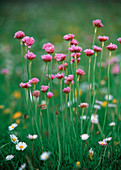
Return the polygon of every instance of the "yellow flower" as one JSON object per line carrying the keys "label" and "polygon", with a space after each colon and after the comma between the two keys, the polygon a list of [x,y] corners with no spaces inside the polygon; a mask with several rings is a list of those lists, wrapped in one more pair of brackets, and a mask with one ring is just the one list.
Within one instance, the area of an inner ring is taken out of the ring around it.
{"label": "yellow flower", "polygon": [[18,124],[20,124],[20,119],[17,119],[16,122]]}
{"label": "yellow flower", "polygon": [[0,109],[4,109],[4,105],[0,105]]}
{"label": "yellow flower", "polygon": [[19,111],[17,112],[13,115],[13,119],[17,119],[18,118],[23,114]]}
{"label": "yellow flower", "polygon": [[106,107],[107,105],[107,101],[103,101],[102,103],[102,107]]}
{"label": "yellow flower", "polygon": [[21,98],[21,93],[17,91],[14,91],[13,94],[12,94],[14,98],[19,99]]}
{"label": "yellow flower", "polygon": [[[80,88],[79,90],[79,96],[83,95],[82,94],[82,92]],[[77,98],[77,89],[75,89],[75,98]]]}
{"label": "yellow flower", "polygon": [[79,169],[80,165],[80,161],[77,161],[76,163],[76,167],[78,167]]}
{"label": "yellow flower", "polygon": [[3,110],[3,113],[6,114],[10,113],[11,112],[10,108],[5,108],[7,109]]}
{"label": "yellow flower", "polygon": [[75,111],[75,107],[73,107],[73,113]]}
{"label": "yellow flower", "polygon": [[112,103],[116,104],[114,103],[117,103],[117,101],[118,100],[114,99],[113,98]]}

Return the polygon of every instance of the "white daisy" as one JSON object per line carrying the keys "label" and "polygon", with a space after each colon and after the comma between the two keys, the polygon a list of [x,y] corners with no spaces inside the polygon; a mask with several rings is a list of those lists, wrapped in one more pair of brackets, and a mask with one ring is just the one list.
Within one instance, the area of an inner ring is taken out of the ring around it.
{"label": "white daisy", "polygon": [[51,153],[52,152],[45,152],[41,154],[40,159],[41,160],[45,161],[46,160],[48,159]]}
{"label": "white daisy", "polygon": [[30,135],[30,134],[26,137],[29,138],[31,140],[33,140],[37,138],[39,136],[35,134],[36,135]]}
{"label": "white daisy", "polygon": [[17,144],[19,141],[17,137],[13,134],[11,135],[10,136],[11,142],[14,142],[12,143]]}
{"label": "white daisy", "polygon": [[115,126],[115,122],[112,122],[108,125],[111,126]]}
{"label": "white daisy", "polygon": [[95,103],[98,104],[102,105],[103,102],[98,100],[96,100]]}
{"label": "white daisy", "polygon": [[79,137],[81,137],[81,139],[85,141],[86,140],[90,137],[89,136],[88,134],[83,134]]}
{"label": "white daisy", "polygon": [[28,145],[24,142],[19,142],[16,146],[16,150],[22,150],[23,151],[27,146]]}
{"label": "white daisy", "polygon": [[111,140],[112,138],[113,137],[109,137],[105,139],[102,140],[106,142],[107,142]]}
{"label": "white daisy", "polygon": [[26,168],[26,163],[22,164],[21,167],[17,170],[22,170]]}
{"label": "white daisy", "polygon": [[95,124],[98,124],[99,120],[98,119],[98,115],[92,114],[91,117],[91,122]]}
{"label": "white daisy", "polygon": [[[113,97],[110,93],[109,95],[109,100],[112,100],[113,98]],[[108,95],[109,94],[105,95],[105,100],[108,100]]]}
{"label": "white daisy", "polygon": [[18,126],[17,123],[14,123],[8,127],[9,131],[13,130],[14,128]]}
{"label": "white daisy", "polygon": [[13,155],[9,155],[7,156],[6,157],[6,161],[8,161],[14,158],[14,156]]}
{"label": "white daisy", "polygon": [[96,105],[95,103],[94,108],[100,110],[101,108],[101,106],[100,105]]}
{"label": "white daisy", "polygon": [[114,108],[118,105],[110,103],[109,102],[108,107],[114,107]]}

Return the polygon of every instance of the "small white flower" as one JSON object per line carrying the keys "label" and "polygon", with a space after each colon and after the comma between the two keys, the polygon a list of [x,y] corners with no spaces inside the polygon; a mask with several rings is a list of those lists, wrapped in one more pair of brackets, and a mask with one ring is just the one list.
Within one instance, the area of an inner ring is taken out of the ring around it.
{"label": "small white flower", "polygon": [[41,154],[40,159],[41,160],[45,161],[46,160],[48,159],[51,153],[52,152],[45,152]]}
{"label": "small white flower", "polygon": [[115,122],[112,122],[108,125],[111,126],[115,126]]}
{"label": "small white flower", "polygon": [[9,155],[7,156],[6,157],[6,161],[8,161],[14,158],[14,156],[13,155]]}
{"label": "small white flower", "polygon": [[88,119],[90,118],[85,115],[82,116],[80,116],[80,120],[81,119],[85,120]]}
{"label": "small white flower", "polygon": [[89,136],[88,134],[84,134],[80,136],[82,140],[86,140],[90,137]]}
{"label": "small white flower", "polygon": [[113,137],[109,137],[105,139],[102,140],[106,142],[107,142],[111,140],[112,138]]}
{"label": "small white flower", "polygon": [[92,114],[91,117],[91,122],[95,124],[98,124],[99,120],[98,119],[98,115],[96,115]]}
{"label": "small white flower", "polygon": [[35,134],[36,135],[30,135],[30,134],[26,137],[29,138],[31,140],[33,140],[37,138],[39,136]]}
{"label": "small white flower", "polygon": [[100,105],[96,105],[95,103],[94,108],[100,110],[101,108],[101,106]]}
{"label": "small white flower", "polygon": [[[110,93],[109,95],[109,100],[112,100],[113,98],[113,97]],[[105,100],[108,100],[108,95],[109,94],[105,95]]]}
{"label": "small white flower", "polygon": [[98,100],[96,100],[95,103],[98,104],[102,105],[103,102]]}
{"label": "small white flower", "polygon": [[92,153],[93,155],[94,151],[92,149],[92,147],[89,151],[89,153]]}
{"label": "small white flower", "polygon": [[17,170],[22,170],[26,168],[26,163],[22,164],[21,167]]}
{"label": "small white flower", "polygon": [[8,127],[9,131],[13,130],[14,128],[18,126],[16,123],[14,123]]}
{"label": "small white flower", "polygon": [[11,142],[14,142],[12,143],[17,144],[19,141],[17,137],[13,134],[11,135],[10,136]]}
{"label": "small white flower", "polygon": [[116,104],[109,103],[108,106],[109,107],[114,107],[115,109],[116,105]]}
{"label": "small white flower", "polygon": [[24,142],[19,142],[16,146],[16,150],[22,150],[23,151],[27,146],[28,145]]}

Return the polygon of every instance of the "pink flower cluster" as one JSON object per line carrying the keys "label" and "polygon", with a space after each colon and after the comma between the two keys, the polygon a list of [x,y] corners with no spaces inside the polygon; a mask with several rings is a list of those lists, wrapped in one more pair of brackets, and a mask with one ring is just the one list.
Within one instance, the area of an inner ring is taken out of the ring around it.
{"label": "pink flower cluster", "polygon": [[73,53],[70,55],[74,58],[78,58],[81,54],[82,53]]}
{"label": "pink flower cluster", "polygon": [[22,40],[23,43],[29,48],[31,48],[31,45],[34,44],[35,41],[33,37],[25,36]]}
{"label": "pink flower cluster", "polygon": [[45,93],[49,88],[48,86],[44,85],[41,86],[41,91]]}
{"label": "pink flower cluster", "polygon": [[35,90],[32,92],[32,96],[36,97],[37,99],[40,95],[40,91],[39,90]]}
{"label": "pink flower cluster", "polygon": [[45,44],[44,44],[42,48],[43,49],[48,53],[49,53],[49,54],[54,52],[55,49],[53,44],[49,43]]}
{"label": "pink flower cluster", "polygon": [[26,37],[25,36],[24,32],[20,31],[19,31],[15,33],[14,38],[19,39],[24,38],[22,37]]}
{"label": "pink flower cluster", "polygon": [[26,60],[28,58],[30,60],[31,60],[35,59],[36,55],[32,52],[31,53],[28,49],[28,54],[27,54],[24,56]]}
{"label": "pink flower cluster", "polygon": [[116,75],[119,74],[119,65],[118,64],[116,65],[112,68],[112,74]]}
{"label": "pink flower cluster", "polygon": [[45,54],[47,55],[41,55],[42,60],[45,62],[50,62],[52,60],[52,56],[49,54]]}
{"label": "pink flower cluster", "polygon": [[[59,65],[58,68],[58,70],[63,71],[63,65]],[[65,71],[68,66],[68,64],[66,63],[64,63],[64,69]]]}
{"label": "pink flower cluster", "polygon": [[85,49],[87,50],[84,50],[84,53],[88,56],[92,56],[94,54],[94,50],[89,49]]}
{"label": "pink flower cluster", "polygon": [[93,50],[96,52],[101,52],[102,50],[102,48],[94,45]]}
{"label": "pink flower cluster", "polygon": [[60,53],[56,53],[54,59],[57,61],[64,61],[66,58],[66,54]]}
{"label": "pink flower cluster", "polygon": [[106,49],[113,51],[117,49],[117,45],[111,43],[106,47]]}
{"label": "pink flower cluster", "polygon": [[117,40],[121,45],[121,38],[120,36]]}
{"label": "pink flower cluster", "polygon": [[53,93],[52,92],[48,92],[47,94],[47,98],[50,99],[53,97]]}
{"label": "pink flower cluster", "polygon": [[19,85],[21,88],[28,88],[32,86],[28,83],[29,82],[25,83],[21,82]]}
{"label": "pink flower cluster", "polygon": [[55,75],[57,79],[62,79],[64,77],[63,73],[59,74],[61,73],[58,73]]}
{"label": "pink flower cluster", "polygon": [[47,79],[50,80],[51,79],[52,81],[55,77],[52,73],[51,75],[49,74],[50,75],[46,74]]}
{"label": "pink flower cluster", "polygon": [[7,68],[4,68],[1,70],[1,74],[6,75],[10,72],[9,71]]}
{"label": "pink flower cluster", "polygon": [[[71,64],[74,63],[75,63],[75,58],[72,58],[70,62]],[[79,63],[81,59],[79,56],[76,60],[77,60],[77,63]]]}
{"label": "pink flower cluster", "polygon": [[82,77],[83,75],[84,77],[85,73],[83,70],[79,69],[77,71],[76,69],[76,74]]}
{"label": "pink flower cluster", "polygon": [[75,39],[74,39],[70,41],[70,44],[73,45],[78,45],[78,41]]}
{"label": "pink flower cluster", "polygon": [[93,20],[92,24],[93,22],[93,26],[98,27],[99,28],[104,26],[101,22],[101,20],[97,19],[98,20]]}
{"label": "pink flower cluster", "polygon": [[74,84],[73,77],[74,79],[74,75],[69,75],[67,76],[69,77],[65,76],[65,79],[64,83],[70,85],[70,83]]}
{"label": "pink flower cluster", "polygon": [[101,42],[104,42],[108,40],[110,38],[107,36],[98,36],[98,40]]}
{"label": "pink flower cluster", "polygon": [[72,45],[72,46],[67,49],[71,52],[77,52],[75,53],[80,52],[82,51],[82,48],[79,46]]}
{"label": "pink flower cluster", "polygon": [[39,79],[35,78],[31,78],[33,79],[29,80],[29,84],[31,84],[36,85],[39,81]]}
{"label": "pink flower cluster", "polygon": [[70,34],[66,35],[62,38],[65,39],[67,41],[69,41],[73,39],[74,37],[74,35],[73,34]]}
{"label": "pink flower cluster", "polygon": [[64,88],[62,91],[67,94],[70,92],[70,87],[66,87],[68,88]]}

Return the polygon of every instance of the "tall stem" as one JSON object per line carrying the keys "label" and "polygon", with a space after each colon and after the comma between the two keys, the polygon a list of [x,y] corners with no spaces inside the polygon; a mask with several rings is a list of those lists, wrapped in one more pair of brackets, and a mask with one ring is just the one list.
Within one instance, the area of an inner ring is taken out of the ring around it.
{"label": "tall stem", "polygon": [[20,40],[21,50],[21,59],[22,71],[22,80],[24,83],[24,63],[23,50],[23,44],[22,40]]}

